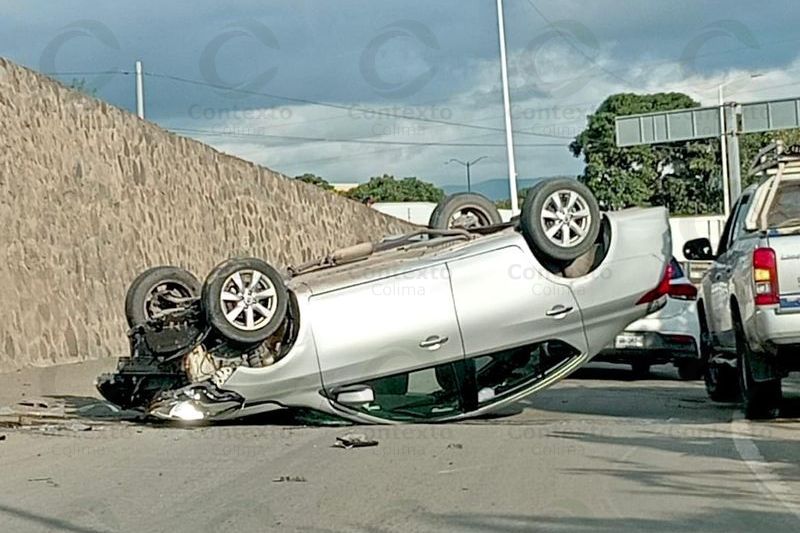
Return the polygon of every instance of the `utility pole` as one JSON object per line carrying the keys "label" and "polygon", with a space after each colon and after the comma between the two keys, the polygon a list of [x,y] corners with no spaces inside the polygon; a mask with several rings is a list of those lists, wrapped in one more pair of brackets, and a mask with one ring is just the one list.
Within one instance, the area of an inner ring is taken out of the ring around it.
{"label": "utility pole", "polygon": [[467,191],[471,193],[471,177],[470,170],[473,165],[482,160],[487,158],[489,156],[481,156],[471,161],[465,162],[458,159],[452,158],[449,161],[445,162],[445,166],[452,162],[460,164],[466,168],[467,187]]}
{"label": "utility pole", "polygon": [[729,182],[728,172],[727,137],[725,115],[724,98],[723,93],[724,83],[718,87],[718,99],[720,115],[720,134],[721,160],[722,172],[723,192],[724,214],[726,220],[730,214],[731,202]]}
{"label": "utility pole", "polygon": [[137,116],[141,119],[145,119],[144,99],[143,74],[142,61],[137,60],[135,64],[136,92],[136,102]]}
{"label": "utility pole", "polygon": [[[721,161],[723,188],[724,212],[725,218],[729,216],[731,207],[741,192],[741,179],[739,167],[737,166],[734,174],[734,168],[731,161],[735,158],[738,164],[739,156],[738,149],[738,130],[735,111],[728,116],[725,105],[723,89],[731,83],[747,79],[753,80],[762,77],[762,73],[754,73],[745,78],[741,78],[730,80],[718,86],[718,99],[720,119],[720,133]],[[736,146],[731,148],[736,150],[736,154],[730,155],[728,151],[730,134],[731,140],[737,142]]]}
{"label": "utility pole", "polygon": [[736,105],[731,103],[730,105],[725,106],[726,135],[729,136],[728,141],[728,165],[730,201],[731,205],[737,200],[742,191],[741,166],[740,160],[739,131],[737,120],[738,115]]}
{"label": "utility pole", "polygon": [[502,0],[496,0],[499,38],[501,71],[501,76],[503,95],[507,153],[508,163],[510,196],[512,216],[518,214],[519,210],[517,192],[517,179],[514,152],[509,90],[508,79],[503,4]]}

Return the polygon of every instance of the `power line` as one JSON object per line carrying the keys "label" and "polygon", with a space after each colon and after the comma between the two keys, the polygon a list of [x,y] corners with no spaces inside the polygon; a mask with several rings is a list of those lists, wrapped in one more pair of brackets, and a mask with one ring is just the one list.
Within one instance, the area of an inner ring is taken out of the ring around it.
{"label": "power line", "polygon": [[[396,141],[372,139],[351,139],[279,135],[261,133],[209,130],[190,128],[172,128],[171,131],[182,133],[193,133],[202,135],[243,138],[258,138],[305,142],[343,143],[377,145],[416,146],[481,147],[505,147],[505,143],[462,143],[431,141]],[[566,143],[523,143],[516,146],[529,147],[565,147]]]}
{"label": "power line", "polygon": [[531,7],[561,38],[566,43],[591,63],[607,74],[615,78],[629,86],[632,84],[627,80],[621,77],[597,63],[598,62],[579,47],[574,44],[558,27],[554,25],[544,13],[534,4],[533,0],[526,0]]}
{"label": "power line", "polygon": [[[504,132],[504,129],[495,127],[464,123],[424,117],[404,115],[356,105],[346,105],[274,94],[235,88],[172,75],[149,72],[144,72],[144,75],[157,78],[168,79],[179,82],[199,86],[210,87],[214,89],[270,98],[304,104],[338,109],[350,112],[356,111],[375,116],[381,116],[404,120],[414,121],[490,131]],[[534,136],[559,139],[572,139],[568,137],[549,134],[519,131],[515,133]]]}
{"label": "power line", "polygon": [[42,74],[49,76],[90,76],[113,75],[129,75],[133,73],[131,71],[117,70],[109,70],[105,71],[76,71],[54,72],[42,72]]}

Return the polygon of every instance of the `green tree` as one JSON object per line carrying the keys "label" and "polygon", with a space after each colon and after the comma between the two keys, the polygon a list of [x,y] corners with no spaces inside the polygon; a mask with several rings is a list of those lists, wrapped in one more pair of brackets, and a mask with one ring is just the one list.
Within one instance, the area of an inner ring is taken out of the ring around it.
{"label": "green tree", "polygon": [[330,183],[323,178],[314,174],[310,173],[306,173],[295,177],[294,179],[320,187],[325,190],[331,191],[335,189]]}
{"label": "green tree", "polygon": [[385,174],[381,176],[372,177],[367,183],[363,183],[346,192],[346,196],[352,199],[360,201],[371,200],[377,202],[395,202],[414,201],[439,202],[444,196],[444,192],[439,188],[427,182],[422,181],[415,177],[409,177],[397,179],[393,176]]}
{"label": "green tree", "polygon": [[602,206],[611,209],[619,209],[634,206],[665,205],[674,214],[692,214],[721,212],[721,181],[719,161],[719,143],[715,140],[620,148],[615,145],[615,117],[625,115],[695,107],[700,104],[683,93],[662,93],[646,95],[624,93],[609,96],[588,119],[588,125],[569,146],[575,157],[583,156],[586,166],[579,179],[592,189]]}

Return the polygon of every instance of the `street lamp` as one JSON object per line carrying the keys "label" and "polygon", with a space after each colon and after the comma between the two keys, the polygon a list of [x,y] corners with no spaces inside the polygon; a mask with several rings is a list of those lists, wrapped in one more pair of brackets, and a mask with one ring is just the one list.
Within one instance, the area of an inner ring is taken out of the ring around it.
{"label": "street lamp", "polygon": [[465,162],[458,159],[452,158],[449,161],[445,162],[445,166],[453,162],[463,165],[466,169],[467,187],[467,191],[471,193],[471,180],[470,167],[482,160],[487,158],[489,156],[482,156],[472,160],[474,161]]}
{"label": "street lamp", "polygon": [[[729,170],[728,165],[727,142],[727,133],[725,130],[725,109],[723,89],[731,83],[747,78],[735,78],[719,85],[718,88],[718,101],[720,113],[720,129],[721,133],[720,138],[722,171],[724,211],[725,218],[729,215],[732,202],[736,199],[730,198]],[[754,79],[764,76],[760,73],[749,75],[749,79]]]}

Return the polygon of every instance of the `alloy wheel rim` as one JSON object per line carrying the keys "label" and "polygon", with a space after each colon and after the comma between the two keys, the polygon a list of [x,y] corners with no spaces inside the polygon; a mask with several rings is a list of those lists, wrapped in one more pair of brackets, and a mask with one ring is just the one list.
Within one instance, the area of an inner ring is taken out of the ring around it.
{"label": "alloy wheel rim", "polygon": [[591,226],[592,216],[587,202],[578,192],[567,190],[559,190],[548,196],[543,205],[540,216],[541,226],[548,240],[559,247],[569,248],[579,245],[588,237]]}
{"label": "alloy wheel rim", "polygon": [[263,328],[275,315],[277,299],[275,287],[269,278],[256,270],[240,270],[227,277],[222,286],[219,300],[221,308],[227,322],[236,328],[245,331],[253,331]]}

